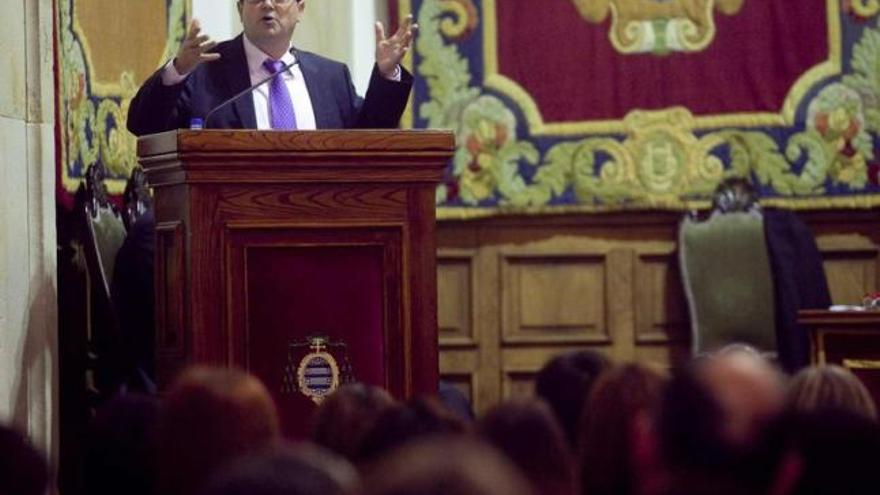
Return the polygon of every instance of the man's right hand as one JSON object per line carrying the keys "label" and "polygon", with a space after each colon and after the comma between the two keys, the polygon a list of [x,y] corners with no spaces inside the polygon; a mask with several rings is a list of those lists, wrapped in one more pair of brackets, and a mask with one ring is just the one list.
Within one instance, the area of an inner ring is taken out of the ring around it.
{"label": "man's right hand", "polygon": [[200,35],[201,28],[198,19],[193,19],[190,25],[186,36],[173,62],[175,68],[179,74],[186,75],[193,71],[200,63],[218,60],[221,56],[216,53],[207,53],[217,44],[207,35]]}

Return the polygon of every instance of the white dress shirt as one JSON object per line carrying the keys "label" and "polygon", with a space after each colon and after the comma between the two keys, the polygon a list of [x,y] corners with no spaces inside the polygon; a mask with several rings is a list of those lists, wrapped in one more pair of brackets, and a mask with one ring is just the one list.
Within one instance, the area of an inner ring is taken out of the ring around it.
{"label": "white dress shirt", "polygon": [[[299,64],[293,66],[281,75],[291,97],[298,130],[316,130],[315,116],[311,100]],[[271,74],[263,65],[265,60],[271,58],[263,52],[245,36],[243,36],[245,53],[249,69],[250,79],[252,85],[257,83]],[[252,92],[258,130],[271,129],[269,110],[269,91],[270,81],[257,88]],[[288,50],[280,60],[285,65],[293,64],[297,58]]]}

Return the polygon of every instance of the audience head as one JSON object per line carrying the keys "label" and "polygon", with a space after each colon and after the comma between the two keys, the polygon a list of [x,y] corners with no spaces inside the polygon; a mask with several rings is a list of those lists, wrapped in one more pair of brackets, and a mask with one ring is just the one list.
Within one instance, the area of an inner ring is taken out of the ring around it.
{"label": "audience head", "polygon": [[804,413],[794,413],[786,422],[793,445],[800,459],[800,476],[792,493],[796,495],[839,494],[868,494],[877,492],[876,469],[877,452],[880,452],[880,425],[860,413],[839,409],[823,409]]}
{"label": "audience head", "polygon": [[748,352],[733,352],[705,358],[676,373],[663,395],[658,426],[663,461],[674,476],[673,488],[682,493],[701,493],[700,487],[710,491],[712,486],[727,486],[732,493],[764,489],[771,481],[782,455],[779,444],[767,443],[767,433],[775,426],[784,406],[784,392],[781,375],[764,358]]}
{"label": "audience head", "polygon": [[397,404],[382,413],[364,438],[355,459],[360,464],[368,463],[411,441],[425,437],[464,433],[469,426],[460,418],[443,407],[435,397],[424,397],[411,400],[404,404]]}
{"label": "audience head", "polygon": [[474,420],[475,415],[470,401],[462,391],[449,382],[444,380],[440,380],[438,386],[438,397],[442,404],[450,411],[454,413],[463,419],[469,422]]}
{"label": "audience head", "polygon": [[549,407],[541,400],[532,399],[501,403],[481,418],[477,426],[478,434],[508,457],[532,483],[536,493],[548,495],[569,495],[574,493],[574,479],[571,455],[560,427]]}
{"label": "audience head", "polygon": [[161,493],[177,495],[196,493],[213,470],[235,458],[271,445],[280,437],[277,413],[273,401],[259,379],[239,370],[199,366],[188,369],[173,383],[168,392],[160,419],[159,458]]}
{"label": "audience head", "polygon": [[579,424],[583,409],[588,406],[586,402],[595,378],[610,365],[608,359],[594,351],[585,350],[566,353],[553,358],[541,369],[536,378],[535,393],[549,404],[563,429],[569,446],[575,452],[580,438]]}
{"label": "audience head", "polygon": [[484,444],[462,437],[432,437],[408,444],[377,463],[367,474],[364,485],[366,495],[529,495],[533,493],[527,480],[499,453]]}
{"label": "audience head", "polygon": [[354,493],[359,485],[359,479],[356,471],[349,462],[322,448],[309,444],[302,444],[295,446],[279,446],[240,458],[223,470],[213,475],[202,495],[345,495]]}
{"label": "audience head", "polygon": [[784,408],[785,392],[783,378],[780,372],[768,361],[753,351],[736,350],[725,352],[699,366],[704,381],[710,392],[724,412],[724,424],[723,433],[727,441],[734,445],[747,446],[760,432],[762,427],[779,415]]}
{"label": "audience head", "polygon": [[14,430],[4,426],[0,426],[0,494],[9,495],[45,495],[49,482],[49,470],[45,457],[29,444],[25,437]]}
{"label": "audience head", "polygon": [[311,436],[313,442],[349,459],[353,458],[366,434],[372,427],[378,417],[393,405],[394,401],[387,392],[379,387],[357,383],[342,386],[327,398],[316,411],[313,421]]}
{"label": "audience head", "polygon": [[649,461],[656,463],[656,454],[652,452],[653,460],[636,459],[636,455],[642,453],[639,447],[647,440],[645,431],[659,405],[666,379],[659,373],[641,365],[630,364],[608,369],[598,377],[589,398],[590,407],[585,411],[582,424],[583,438],[581,445],[581,481],[584,494],[631,494],[641,478],[649,475],[638,471]]}
{"label": "audience head", "polygon": [[159,403],[155,397],[136,395],[126,395],[116,397],[99,408],[89,428],[88,445],[84,462],[84,481],[87,493],[94,495],[125,493],[135,495],[151,495],[155,492],[156,472],[156,437],[159,415]]}
{"label": "audience head", "polygon": [[846,410],[873,420],[877,419],[876,406],[872,397],[861,381],[850,371],[845,368],[834,365],[826,365],[802,369],[794,378],[789,385],[788,398],[790,406],[793,410],[800,412],[810,412],[830,408]]}

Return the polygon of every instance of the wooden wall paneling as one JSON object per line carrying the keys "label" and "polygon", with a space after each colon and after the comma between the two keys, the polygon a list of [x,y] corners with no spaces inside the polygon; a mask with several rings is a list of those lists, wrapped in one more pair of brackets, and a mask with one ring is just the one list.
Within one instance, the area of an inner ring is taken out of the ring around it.
{"label": "wooden wall paneling", "polygon": [[878,270],[880,266],[880,248],[870,237],[857,233],[831,234],[820,236],[817,241],[824,260],[824,266],[833,302],[837,304],[860,304],[865,294],[877,290]]}
{"label": "wooden wall paneling", "polygon": [[635,341],[635,361],[667,366],[686,360],[689,356],[690,328],[687,303],[685,297],[679,267],[678,251],[673,241],[660,241],[637,247],[635,265],[634,288],[636,296],[635,305],[636,332]]}
{"label": "wooden wall paneling", "polygon": [[440,377],[454,386],[476,406],[481,388],[479,378],[480,366],[479,352],[481,348],[478,344],[479,335],[475,333],[477,326],[475,310],[477,286],[478,283],[475,264],[476,251],[464,249],[440,249],[437,256],[438,316],[438,329],[440,350]]}
{"label": "wooden wall paneling", "polygon": [[505,345],[528,345],[552,343],[565,344],[611,344],[608,327],[608,313],[609,301],[606,293],[607,259],[603,253],[559,252],[548,252],[544,250],[512,250],[501,252],[500,261],[502,316],[502,340]]}
{"label": "wooden wall paneling", "polygon": [[480,360],[476,349],[466,350],[454,350],[440,348],[440,371],[441,379],[456,387],[475,407],[479,401],[481,389],[480,376]]}
{"label": "wooden wall paneling", "polygon": [[[441,323],[448,327],[441,341],[441,370],[453,380],[473,380],[476,409],[481,412],[503,398],[532,394],[534,374],[550,359],[561,352],[587,348],[602,352],[617,362],[631,361],[672,367],[690,358],[690,323],[678,266],[677,235],[680,212],[627,212],[560,217],[506,217],[469,221],[441,221],[437,229],[441,260],[439,268]],[[880,216],[874,209],[843,212],[799,212],[817,238],[835,303],[858,303],[865,292],[880,290]],[[474,348],[464,346],[467,333],[462,318],[468,304],[461,299],[464,290],[470,291]],[[464,272],[468,264],[474,269],[468,290]]]}
{"label": "wooden wall paneling", "polygon": [[620,246],[612,250],[608,256],[608,267],[606,277],[606,287],[610,334],[612,338],[610,351],[612,359],[619,362],[630,361],[634,358],[636,333],[635,322],[635,300],[634,279],[635,257],[634,252],[630,246]]}
{"label": "wooden wall paneling", "polygon": [[474,308],[476,287],[478,283],[474,264],[475,252],[471,250],[458,250],[440,249],[437,256],[438,286],[438,331],[440,345],[445,348],[456,347],[463,347],[475,349],[477,345],[474,334],[475,318]]}

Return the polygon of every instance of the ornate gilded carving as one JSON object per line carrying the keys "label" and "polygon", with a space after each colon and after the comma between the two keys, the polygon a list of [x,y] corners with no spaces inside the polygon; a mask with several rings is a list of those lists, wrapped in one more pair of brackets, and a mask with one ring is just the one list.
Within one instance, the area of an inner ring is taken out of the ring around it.
{"label": "ornate gilded carving", "polygon": [[714,17],[714,9],[728,16],[737,15],[746,0],[572,0],[583,18],[592,23],[602,23],[611,14],[612,20],[609,38],[616,50],[624,54],[645,53],[665,54],[672,51],[693,52],[702,50],[711,44],[716,32]]}

